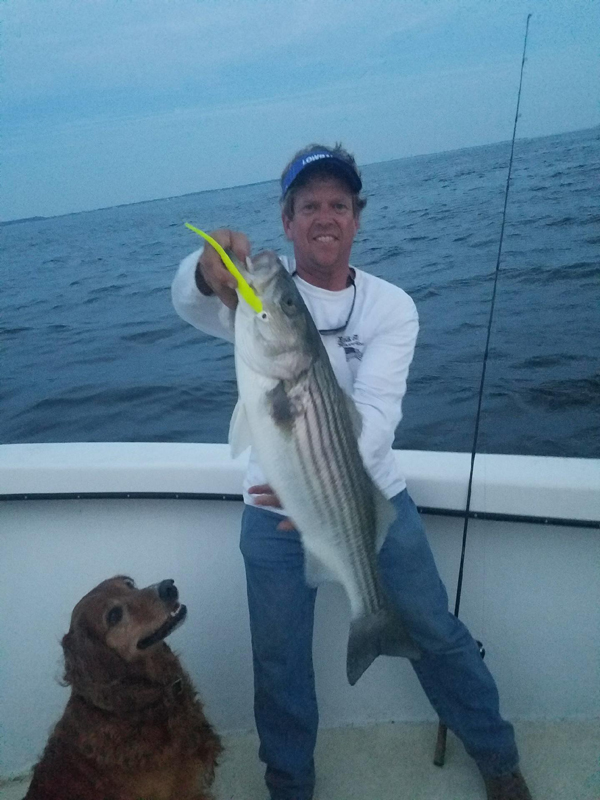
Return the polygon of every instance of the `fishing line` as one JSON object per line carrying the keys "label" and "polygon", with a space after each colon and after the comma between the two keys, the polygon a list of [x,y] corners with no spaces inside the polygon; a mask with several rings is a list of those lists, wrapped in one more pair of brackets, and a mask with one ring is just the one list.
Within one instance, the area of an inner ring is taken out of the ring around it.
{"label": "fishing line", "polygon": [[[511,175],[512,171],[517,126],[518,122],[529,26],[529,22],[532,14],[527,15],[518,92],[505,190],[500,235],[494,277],[485,348],[483,358],[478,400],[470,465],[460,561],[455,603],[454,614],[457,618],[459,614],[462,590],[465,558],[475,459],[477,449],[483,394],[487,366],[499,271],[501,259]],[[446,726],[440,723],[440,729],[438,733],[438,742],[434,763],[440,766],[444,764]]]}
{"label": "fishing line", "polygon": [[470,466],[462,544],[461,556],[454,614],[458,617],[461,597],[467,536],[475,459],[478,440],[484,386],[489,352],[489,347],[494,313],[498,279],[502,250],[508,199],[518,121],[528,34],[529,22],[532,15],[530,12],[527,17],[519,84],[510,155],[505,191],[500,236],[495,270],[486,341],[483,359],[478,401]]}

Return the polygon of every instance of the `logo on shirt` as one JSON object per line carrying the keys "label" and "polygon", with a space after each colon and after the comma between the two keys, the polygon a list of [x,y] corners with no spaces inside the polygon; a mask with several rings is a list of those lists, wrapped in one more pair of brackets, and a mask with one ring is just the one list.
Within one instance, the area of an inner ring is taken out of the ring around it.
{"label": "logo on shirt", "polygon": [[338,345],[344,349],[346,360],[349,361],[353,359],[362,360],[363,356],[364,344],[360,340],[357,334],[350,336],[338,336]]}

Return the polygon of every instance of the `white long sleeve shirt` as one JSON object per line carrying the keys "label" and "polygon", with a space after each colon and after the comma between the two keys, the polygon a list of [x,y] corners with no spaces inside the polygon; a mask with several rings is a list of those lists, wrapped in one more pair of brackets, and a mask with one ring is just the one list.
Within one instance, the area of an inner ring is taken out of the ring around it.
{"label": "white long sleeve shirt", "polygon": [[[362,418],[362,429],[359,441],[359,448],[366,467],[375,482],[389,499],[405,488],[406,484],[392,451],[395,430],[402,417],[401,407],[418,332],[418,316],[414,302],[403,290],[373,275],[355,268],[356,301],[348,325],[342,333],[321,336],[339,384],[353,398]],[[195,284],[195,270],[202,248],[186,257],[181,263],[172,285],[172,299],[176,311],[183,319],[204,332],[234,342],[234,313],[215,296],[203,296]],[[296,275],[294,280],[319,330],[335,329],[344,324],[350,311],[354,291],[352,286],[340,291],[329,291],[308,283]],[[246,490],[251,486],[268,482],[251,452],[244,484],[244,501],[252,505],[252,498]],[[282,258],[287,270],[294,272],[294,260]]]}

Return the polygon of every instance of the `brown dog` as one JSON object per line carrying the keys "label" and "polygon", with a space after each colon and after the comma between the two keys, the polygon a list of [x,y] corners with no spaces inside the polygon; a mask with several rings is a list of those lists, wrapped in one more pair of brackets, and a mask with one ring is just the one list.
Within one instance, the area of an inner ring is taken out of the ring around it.
{"label": "brown dog", "polygon": [[178,591],[172,579],[138,590],[131,578],[120,576],[102,582],[82,599],[73,610],[70,629],[62,641],[65,658],[65,684],[71,685],[71,696],[36,768],[25,800],[209,800],[208,790],[213,781],[217,758],[222,750],[219,738],[204,716],[203,709],[189,678],[164,640],[185,618],[187,611],[178,601]]}

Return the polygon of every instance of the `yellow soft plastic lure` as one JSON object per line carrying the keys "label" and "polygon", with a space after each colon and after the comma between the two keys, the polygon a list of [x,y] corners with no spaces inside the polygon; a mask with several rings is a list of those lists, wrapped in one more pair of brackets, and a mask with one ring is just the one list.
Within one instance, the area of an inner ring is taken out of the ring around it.
{"label": "yellow soft plastic lure", "polygon": [[238,282],[238,288],[241,295],[257,314],[262,312],[263,308],[262,303],[255,293],[241,274],[222,246],[206,233],[186,222],[185,226],[203,238],[217,250],[226,267]]}

